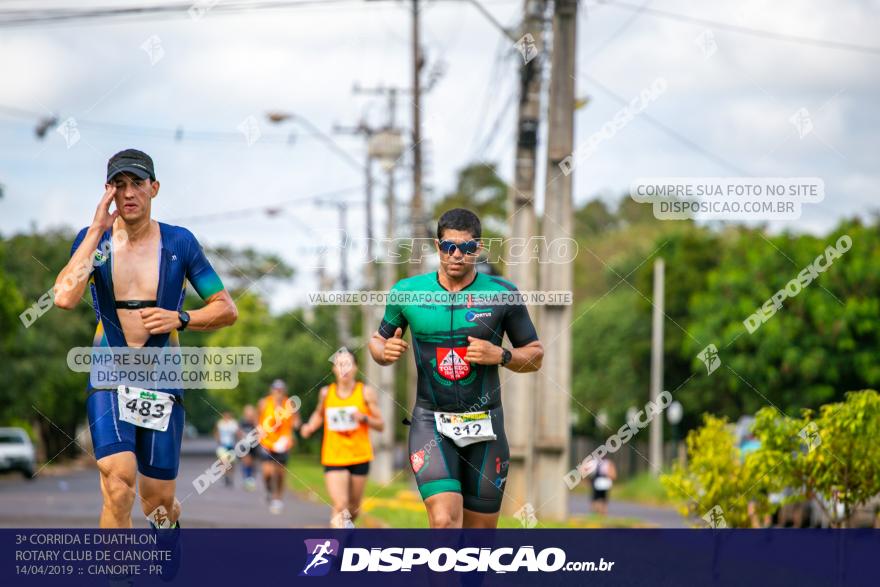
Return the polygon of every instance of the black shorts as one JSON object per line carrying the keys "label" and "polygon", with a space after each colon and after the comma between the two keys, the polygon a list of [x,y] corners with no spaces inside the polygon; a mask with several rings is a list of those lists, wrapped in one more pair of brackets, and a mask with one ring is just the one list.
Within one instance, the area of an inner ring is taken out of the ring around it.
{"label": "black shorts", "polygon": [[324,468],[325,473],[329,471],[334,471],[347,470],[351,475],[366,476],[369,471],[370,462],[368,460],[367,462],[344,466],[338,466],[334,465],[330,466],[325,465]]}
{"label": "black shorts", "polygon": [[277,462],[283,466],[287,464],[289,455],[289,451],[279,452],[275,452],[267,449],[260,444],[259,451],[259,457],[266,462]]}
{"label": "black shorts", "polygon": [[464,509],[480,513],[497,513],[500,509],[509,467],[509,448],[504,429],[503,411],[500,406],[489,411],[496,440],[479,442],[461,448],[436,430],[434,411],[416,406],[413,411],[409,440],[410,462],[423,500],[433,495],[444,492],[456,492],[462,494]]}

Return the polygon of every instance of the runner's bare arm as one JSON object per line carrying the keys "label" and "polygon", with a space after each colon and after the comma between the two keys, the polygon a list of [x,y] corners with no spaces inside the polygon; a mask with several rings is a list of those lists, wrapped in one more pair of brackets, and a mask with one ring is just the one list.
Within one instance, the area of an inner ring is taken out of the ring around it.
{"label": "runner's bare arm", "polygon": [[382,416],[381,411],[378,405],[378,396],[376,391],[370,386],[365,385],[363,391],[364,399],[369,412],[368,414],[362,414],[364,420],[370,428],[379,431],[384,430],[384,420]]}
{"label": "runner's bare arm", "polygon": [[307,438],[313,434],[323,423],[324,402],[328,392],[328,388],[326,386],[321,388],[319,395],[319,399],[315,409],[307,422],[300,428],[300,434],[303,438]]}
{"label": "runner's bare arm", "polygon": [[293,413],[292,420],[292,425],[293,429],[299,431],[301,428],[302,422],[300,413],[298,409]]}
{"label": "runner's bare arm", "polygon": [[379,364],[384,366],[392,364],[399,359],[403,352],[407,351],[408,343],[402,338],[403,330],[399,326],[391,338],[385,339],[377,330],[372,336],[368,345],[371,357]]}
{"label": "runner's bare arm", "polygon": [[524,373],[535,372],[541,368],[544,353],[543,344],[539,341],[534,341],[524,346],[511,349],[512,357],[510,361],[505,367],[513,372]]}
{"label": "runner's bare arm", "polygon": [[[511,360],[504,366],[514,372],[525,373],[537,371],[541,366],[544,353],[541,341],[535,340],[523,346],[511,349]],[[502,347],[485,340],[468,336],[469,343],[465,360],[471,363],[485,365],[500,365],[502,354]]]}
{"label": "runner's bare arm", "polygon": [[56,279],[54,290],[54,302],[57,307],[64,309],[73,309],[85,293],[89,277],[93,268],[92,263],[96,249],[104,232],[110,228],[119,213],[115,211],[111,214],[109,210],[117,187],[106,184],[105,192],[98,206],[92,223],[88,228],[84,238]]}
{"label": "runner's bare arm", "polygon": [[[215,330],[233,324],[236,320],[238,315],[236,306],[228,291],[224,289],[208,297],[205,306],[199,309],[189,311],[190,321],[187,329],[194,331],[206,331]],[[155,307],[139,310],[145,328],[152,334],[158,334],[170,332],[182,326],[177,311]]]}

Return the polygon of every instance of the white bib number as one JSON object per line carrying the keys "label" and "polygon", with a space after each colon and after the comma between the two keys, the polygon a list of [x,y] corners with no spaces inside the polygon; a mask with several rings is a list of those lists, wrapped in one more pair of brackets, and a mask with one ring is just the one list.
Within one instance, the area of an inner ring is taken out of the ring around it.
{"label": "white bib number", "polygon": [[491,417],[488,411],[481,412],[453,413],[435,412],[435,420],[437,429],[440,434],[449,438],[458,446],[464,447],[475,443],[498,439],[493,431]]}
{"label": "white bib number", "polygon": [[292,438],[283,434],[272,446],[272,451],[276,453],[283,453],[289,451],[292,447]]}
{"label": "white bib number", "polygon": [[174,395],[166,393],[139,388],[120,385],[117,390],[118,395],[119,415],[120,420],[142,427],[164,432],[167,430],[174,402]]}
{"label": "white bib number", "polygon": [[326,410],[326,417],[329,430],[337,432],[345,432],[354,430],[358,428],[359,424],[355,419],[355,415],[358,411],[357,407],[353,406],[345,406],[343,407],[328,407]]}
{"label": "white bib number", "polygon": [[598,491],[606,491],[610,490],[613,484],[612,480],[608,477],[596,477],[593,482],[594,488]]}

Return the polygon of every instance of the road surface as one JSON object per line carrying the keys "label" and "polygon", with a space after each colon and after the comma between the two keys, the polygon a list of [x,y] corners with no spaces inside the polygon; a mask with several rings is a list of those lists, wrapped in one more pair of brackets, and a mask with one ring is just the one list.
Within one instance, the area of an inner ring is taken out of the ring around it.
{"label": "road surface", "polygon": [[[280,515],[273,515],[268,510],[262,484],[253,492],[244,491],[239,468],[235,470],[235,487],[225,487],[221,481],[209,487],[200,495],[195,491],[192,482],[207,469],[216,458],[213,454],[213,441],[194,440],[185,442],[178,480],[177,498],[182,502],[182,526],[189,528],[202,527],[326,527],[329,519],[329,507],[300,499],[289,492],[285,495],[285,509]],[[70,469],[60,473],[40,474],[31,482],[16,474],[0,475],[0,527],[55,527],[60,528],[97,527],[101,504],[97,468],[90,467],[82,469]],[[136,502],[133,519],[134,527],[146,527],[145,518]]]}
{"label": "road surface", "polygon": [[[303,500],[288,492],[285,497],[285,508],[282,514],[274,515],[268,511],[262,484],[253,493],[243,490],[239,469],[235,469],[235,487],[227,488],[221,481],[212,485],[199,495],[192,482],[215,461],[214,441],[210,439],[188,439],[184,443],[177,494],[183,506],[182,526],[187,527],[326,527],[329,516],[329,506]],[[0,474],[0,527],[97,527],[101,504],[97,469],[92,467],[59,469],[51,472],[44,471],[30,482],[16,474]],[[611,499],[609,506],[609,516],[637,519],[653,526],[665,528],[685,528],[688,524],[672,509],[642,505]],[[571,514],[590,513],[589,496],[583,493],[571,493],[570,498]],[[135,527],[146,527],[146,521],[137,506],[133,520]]]}
{"label": "road surface", "polygon": [[[660,528],[685,528],[689,527],[685,520],[674,509],[654,506],[650,506],[629,502],[625,502],[613,499],[613,492],[608,507],[608,516],[613,517],[621,517],[637,519]],[[572,493],[569,501],[570,513],[575,514],[583,514],[590,513],[590,497],[584,493]]]}

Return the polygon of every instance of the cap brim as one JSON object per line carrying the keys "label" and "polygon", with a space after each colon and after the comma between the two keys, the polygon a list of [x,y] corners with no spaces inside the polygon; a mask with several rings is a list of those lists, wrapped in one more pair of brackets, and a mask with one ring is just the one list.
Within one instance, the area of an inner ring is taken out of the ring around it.
{"label": "cap brim", "polygon": [[117,175],[124,172],[130,173],[141,179],[148,179],[151,177],[149,172],[142,168],[134,166],[121,166],[112,169],[108,174],[107,180],[108,182]]}

